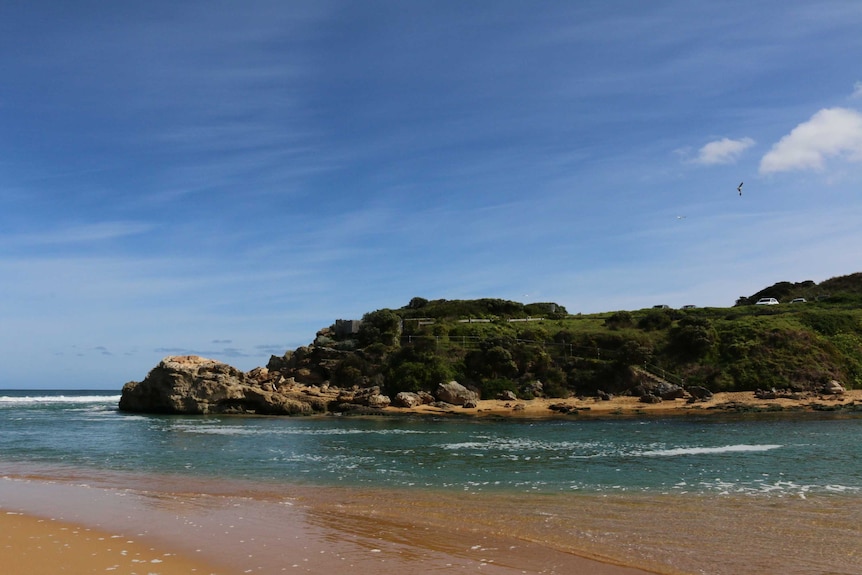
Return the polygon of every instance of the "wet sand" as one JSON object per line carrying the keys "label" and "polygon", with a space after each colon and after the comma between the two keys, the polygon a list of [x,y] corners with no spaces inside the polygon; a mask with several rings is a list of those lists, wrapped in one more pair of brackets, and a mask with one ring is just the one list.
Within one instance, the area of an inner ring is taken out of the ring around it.
{"label": "wet sand", "polygon": [[0,564],[5,575],[26,575],[56,573],[83,574],[96,573],[114,573],[120,575],[160,575],[215,574],[216,570],[200,561],[191,559],[137,541],[126,536],[104,532],[77,525],[34,517],[12,512],[0,515]]}
{"label": "wet sand", "polygon": [[[151,574],[208,573],[215,575],[266,573],[421,575],[437,573],[600,575],[733,575],[752,572],[764,575],[858,575],[862,551],[862,497],[821,495],[808,497],[703,496],[679,494],[503,494],[277,486],[134,476],[123,478],[131,487],[122,489],[33,479],[0,479],[0,562],[4,573],[86,573]],[[96,483],[117,481],[113,476]]]}
{"label": "wet sand", "polygon": [[457,518],[451,504],[432,505],[427,498],[416,503],[381,492],[355,492],[343,489],[293,488],[290,493],[269,491],[257,485],[165,478],[126,478],[133,488],[118,489],[97,485],[115,482],[117,477],[103,478],[86,485],[77,482],[47,481],[43,478],[11,478],[0,479],[0,520],[3,573],[84,573],[153,574],[206,573],[226,575],[245,573],[305,573],[325,575],[360,572],[406,575],[419,575],[438,572],[478,572],[494,575],[553,574],[646,575],[648,571],[615,564],[612,560],[598,561],[520,537],[518,533],[484,524],[474,518]]}
{"label": "wet sand", "polygon": [[[551,494],[475,493],[440,490],[384,490],[282,485],[176,477],[113,475],[100,477],[32,476],[0,479],[0,525],[3,573],[112,573],[173,575],[180,572],[225,575],[268,573],[423,575],[430,573],[647,575],[735,575],[742,572],[766,575],[858,575],[862,551],[862,497],[853,494],[781,497],[653,493],[569,493]],[[47,567],[34,569],[32,551],[49,542],[56,549],[39,557]]]}

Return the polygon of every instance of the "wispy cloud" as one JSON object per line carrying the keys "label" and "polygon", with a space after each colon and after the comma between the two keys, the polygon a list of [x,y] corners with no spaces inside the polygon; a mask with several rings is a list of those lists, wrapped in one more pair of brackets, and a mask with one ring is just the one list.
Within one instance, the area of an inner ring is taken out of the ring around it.
{"label": "wispy cloud", "polygon": [[756,142],[751,138],[745,137],[740,139],[721,138],[723,139],[710,142],[700,148],[697,156],[693,162],[705,165],[728,164],[735,163],[745,151],[753,146]]}
{"label": "wispy cloud", "polygon": [[862,98],[862,81],[857,81],[854,85],[854,90],[851,96],[851,98]]}
{"label": "wispy cloud", "polygon": [[800,124],[773,146],[771,150],[761,159],[759,172],[765,174],[797,170],[823,170],[826,158],[837,157],[854,162],[862,161],[862,113],[852,109],[842,108],[821,109],[807,121]]}
{"label": "wispy cloud", "polygon": [[153,225],[145,223],[120,221],[121,222],[106,222],[58,228],[47,228],[36,232],[17,234],[0,235],[0,241],[12,246],[42,246],[106,241],[128,236],[144,233],[152,229]]}

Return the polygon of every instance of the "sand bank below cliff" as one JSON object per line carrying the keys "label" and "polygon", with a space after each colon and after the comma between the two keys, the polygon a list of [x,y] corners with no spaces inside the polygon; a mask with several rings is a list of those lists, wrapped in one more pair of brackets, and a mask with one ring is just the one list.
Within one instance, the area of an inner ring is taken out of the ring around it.
{"label": "sand bank below cliff", "polygon": [[390,407],[383,410],[388,414],[457,415],[466,416],[523,418],[581,417],[662,416],[724,414],[735,412],[814,412],[856,408],[862,411],[862,390],[849,390],[844,395],[833,396],[812,394],[794,398],[758,399],[753,392],[737,392],[715,393],[710,400],[689,403],[685,400],[667,400],[660,403],[643,403],[637,397],[625,396],[616,396],[607,401],[596,398],[540,398],[529,400],[480,400],[475,408],[447,407],[424,405],[409,409]]}

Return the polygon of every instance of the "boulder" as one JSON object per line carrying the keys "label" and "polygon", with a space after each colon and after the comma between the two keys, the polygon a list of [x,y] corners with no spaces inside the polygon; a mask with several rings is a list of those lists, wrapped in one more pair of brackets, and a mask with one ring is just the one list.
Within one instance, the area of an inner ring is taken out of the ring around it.
{"label": "boulder", "polygon": [[525,384],[522,388],[523,393],[527,396],[538,397],[543,397],[544,393],[544,386],[542,382],[537,380]]}
{"label": "boulder", "polygon": [[399,392],[395,397],[391,404],[395,407],[406,408],[413,408],[423,404],[423,399],[419,394],[411,392]]}
{"label": "boulder", "polygon": [[700,386],[691,386],[687,388],[687,391],[693,399],[705,401],[710,399],[713,397],[713,393],[708,389],[704,387]]}
{"label": "boulder", "polygon": [[655,393],[660,396],[664,400],[671,400],[684,398],[686,395],[685,389],[678,385],[663,382],[658,384]]}
{"label": "boulder", "polygon": [[435,394],[438,401],[444,402],[449,404],[461,406],[468,402],[478,402],[479,398],[477,393],[468,389],[456,381],[451,381],[447,383],[439,383]]}
{"label": "boulder", "polygon": [[123,387],[119,405],[120,411],[148,413],[191,414],[247,413],[290,415],[310,413],[321,409],[323,403],[304,400],[300,394],[279,393],[270,382],[262,386],[257,384],[257,378],[252,378],[236,368],[221,362],[192,355],[165,357],[141,382],[129,382]]}
{"label": "boulder", "polygon": [[367,403],[368,407],[380,409],[387,407],[391,404],[391,400],[388,396],[378,393],[372,395],[368,397]]}
{"label": "boulder", "polygon": [[832,380],[824,386],[823,391],[825,394],[834,395],[843,395],[846,391],[845,387],[841,383],[836,380]]}

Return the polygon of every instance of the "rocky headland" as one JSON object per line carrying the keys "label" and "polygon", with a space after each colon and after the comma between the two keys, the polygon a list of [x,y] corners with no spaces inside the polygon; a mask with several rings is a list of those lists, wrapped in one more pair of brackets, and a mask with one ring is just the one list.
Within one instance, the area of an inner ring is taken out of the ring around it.
{"label": "rocky headland", "polygon": [[798,393],[772,390],[745,392],[705,393],[695,390],[695,394],[676,386],[654,382],[622,395],[601,394],[588,397],[551,398],[538,396],[524,400],[507,391],[492,399],[479,399],[477,393],[454,381],[440,383],[434,393],[422,392],[400,392],[393,397],[382,394],[378,386],[341,388],[319,380],[307,366],[314,352],[307,349],[289,362],[277,357],[266,367],[243,372],[225,363],[197,356],[171,356],[164,358],[141,382],[129,382],[123,388],[119,407],[121,411],[138,413],[211,415],[216,414],[273,415],[397,415],[456,416],[534,418],[584,416],[624,416],[723,413],[847,411],[862,412],[862,390],[847,390],[835,381],[815,392]]}
{"label": "rocky headland", "polygon": [[192,355],[166,357],[139,382],[129,382],[123,387],[119,407],[123,411],[132,412],[178,414],[201,414],[310,415],[328,413],[379,414],[389,407],[409,409],[429,405],[476,408],[479,395],[454,381],[440,383],[435,395],[425,392],[400,392],[393,398],[382,394],[379,386],[339,388],[315,376],[309,365],[312,361],[320,361],[321,352],[302,348],[288,358],[273,358],[269,367],[261,367],[245,372],[219,361]]}
{"label": "rocky headland", "polygon": [[[156,413],[289,415],[414,413],[531,416],[568,416],[580,414],[627,414],[719,410],[751,411],[855,409],[862,382],[862,272],[817,283],[780,282],[728,308],[664,307],[584,315],[571,313],[554,302],[524,304],[500,299],[442,300],[412,299],[405,307],[368,312],[361,319],[341,320],[318,331],[312,343],[270,358],[266,365],[246,372],[216,360],[190,355],[166,356],[142,381],[125,384],[119,405],[122,411]],[[786,302],[779,305],[756,305],[755,295]]]}

